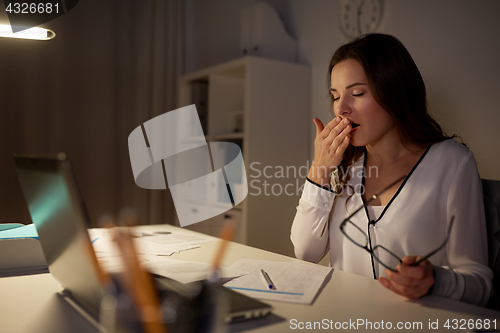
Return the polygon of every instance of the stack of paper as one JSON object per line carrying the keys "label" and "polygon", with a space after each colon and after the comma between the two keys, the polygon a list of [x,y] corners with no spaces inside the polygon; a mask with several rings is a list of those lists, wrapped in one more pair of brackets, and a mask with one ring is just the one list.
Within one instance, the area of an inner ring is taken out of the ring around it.
{"label": "stack of paper", "polygon": [[[155,230],[153,229],[146,232],[138,231],[133,231],[134,243],[138,254],[170,256],[174,253],[198,247],[198,245],[204,242],[213,241],[213,239],[207,237],[192,235],[180,232],[166,232],[161,229]],[[107,253],[111,254],[116,253],[109,229],[89,229],[89,233],[94,249],[96,253]]]}
{"label": "stack of paper", "polygon": [[[200,235],[194,235],[182,232],[169,232],[162,229],[147,229],[147,231],[135,230],[131,232],[134,239],[134,243],[138,256],[139,262],[151,272],[163,276],[171,278],[180,282],[185,283],[206,279],[211,272],[211,265],[206,263],[192,262],[182,261],[164,258],[178,252],[199,247],[198,244],[214,241],[214,238]],[[119,272],[123,270],[123,264],[121,256],[112,239],[112,235],[110,229],[89,229],[89,234],[97,257],[102,268],[109,272]],[[221,267],[218,277],[227,279],[240,276],[246,273],[238,270]]]}
{"label": "stack of paper", "polygon": [[[183,283],[188,283],[205,279],[211,274],[212,265],[207,263],[192,262],[163,258],[161,260],[145,263],[145,265],[148,269],[152,273],[167,277]],[[246,274],[243,271],[232,268],[220,267],[219,278],[225,279],[237,277]]]}
{"label": "stack of paper", "polygon": [[47,264],[38,239],[38,235],[34,224],[27,225],[17,224],[0,224],[0,254],[0,268],[2,275],[17,272],[47,270]]}
{"label": "stack of paper", "polygon": [[[140,264],[152,273],[170,278],[183,283],[188,283],[206,279],[211,273],[212,266],[207,263],[182,261],[153,255],[138,255],[138,259]],[[121,256],[108,254],[102,254],[96,253],[100,265],[106,272],[118,273],[123,271],[124,267]],[[218,276],[222,279],[228,279],[240,276],[246,273],[239,270],[229,268],[221,267]]]}

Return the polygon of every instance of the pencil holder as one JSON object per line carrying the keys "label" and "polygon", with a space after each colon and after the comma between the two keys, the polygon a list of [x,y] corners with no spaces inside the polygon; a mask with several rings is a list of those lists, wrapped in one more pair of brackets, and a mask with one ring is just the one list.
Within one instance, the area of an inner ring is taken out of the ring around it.
{"label": "pencil holder", "polygon": [[195,311],[196,325],[195,332],[209,333],[216,332],[227,332],[227,326],[225,322],[225,319],[228,313],[228,300],[225,295],[221,290],[222,286],[217,283],[206,280],[200,284],[200,290],[194,299],[193,307]]}
{"label": "pencil holder", "polygon": [[162,319],[168,328],[168,332],[199,333],[226,332],[227,330],[225,319],[228,313],[228,301],[220,291],[221,286],[215,283],[204,281],[172,288],[162,291],[161,297],[163,300],[160,307],[162,315]]}
{"label": "pencil holder", "polygon": [[104,295],[101,301],[100,314],[99,319],[101,328],[101,332],[112,333],[140,333],[144,332],[139,311],[134,305],[132,300],[128,294],[121,288],[117,280],[113,278],[113,282],[108,286],[103,293]]}
{"label": "pencil holder", "polygon": [[[227,326],[225,320],[228,314],[228,300],[222,290],[222,286],[217,282],[217,275],[210,280],[185,284],[172,280],[159,278],[156,283],[158,295],[161,301],[159,308],[161,320],[168,333],[212,333],[227,332]],[[100,319],[101,331],[109,333],[140,333],[145,332],[144,318],[128,293],[121,283],[121,279],[114,276],[111,284],[107,286],[101,302]]]}

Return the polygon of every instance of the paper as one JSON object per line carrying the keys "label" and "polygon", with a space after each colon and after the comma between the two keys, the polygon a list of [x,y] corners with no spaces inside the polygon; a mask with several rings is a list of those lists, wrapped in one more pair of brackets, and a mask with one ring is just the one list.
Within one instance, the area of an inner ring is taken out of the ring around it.
{"label": "paper", "polygon": [[[183,261],[165,258],[162,258],[161,260],[145,263],[145,266],[150,272],[173,279],[182,283],[188,283],[205,279],[211,272],[211,265],[206,263]],[[219,278],[235,278],[246,273],[237,269],[220,267]]]}
{"label": "paper", "polygon": [[[193,245],[181,240],[173,242],[166,242],[161,245],[161,239],[165,237],[163,235],[151,236],[147,233],[145,233],[134,231],[133,233],[135,248],[138,254],[151,255],[151,254],[158,255],[168,256],[178,252],[198,247],[197,245]],[[92,241],[93,246],[96,253],[117,253],[109,230],[105,229],[89,229],[89,235]],[[146,239],[153,239],[158,237],[160,243],[156,243],[151,241],[147,241]]]}
{"label": "paper", "polygon": [[38,234],[36,228],[34,224],[30,224],[28,225],[23,225],[16,227],[10,228],[6,230],[0,231],[0,239],[16,239],[31,238],[38,239]]}
{"label": "paper", "polygon": [[212,242],[216,240],[212,237],[208,237],[200,235],[195,235],[187,233],[179,232],[175,231],[171,232],[167,232],[161,229],[155,230],[148,229],[146,232],[139,232],[135,231],[133,234],[142,238],[140,239],[142,240],[155,243],[164,245],[175,244],[185,242],[190,244],[195,245],[208,242]]}
{"label": "paper", "polygon": [[[100,267],[105,271],[109,273],[119,273],[124,271],[124,264],[122,258],[124,258],[120,255],[109,253],[96,253],[96,256],[99,262]],[[138,255],[137,257],[140,264],[145,266],[150,263],[162,260],[162,257],[157,256],[153,255]]]}
{"label": "paper", "polygon": [[[229,267],[248,273],[223,285],[238,291],[248,296],[265,300],[278,301],[302,304],[311,304],[319,290],[332,268],[318,265],[302,264],[297,263],[257,260],[242,258]],[[277,290],[271,290],[265,282],[261,273],[261,269],[267,272]]]}
{"label": "paper", "polygon": [[[152,273],[170,278],[183,283],[188,283],[205,279],[211,272],[211,265],[206,263],[182,261],[176,260],[154,255],[138,255],[138,261],[143,267]],[[123,260],[121,255],[110,253],[95,253],[101,267],[107,272],[112,273],[118,273],[124,270]],[[219,277],[224,279],[235,278],[246,273],[239,270],[222,267],[220,267]]]}
{"label": "paper", "polygon": [[[169,232],[162,228],[155,229],[149,228],[144,230],[138,229],[132,229],[131,232],[139,261],[146,269],[155,274],[167,277],[183,283],[188,283],[205,279],[211,272],[212,268],[210,264],[205,263],[182,261],[165,258],[165,256],[178,252],[193,248],[199,247],[197,244],[214,241],[214,237],[206,237],[180,232]],[[89,229],[88,231],[98,260],[102,268],[107,271],[113,273],[123,271],[124,267],[121,255],[112,239],[112,235],[109,229]],[[219,278],[229,279],[240,276],[246,273],[239,270],[220,267]]]}

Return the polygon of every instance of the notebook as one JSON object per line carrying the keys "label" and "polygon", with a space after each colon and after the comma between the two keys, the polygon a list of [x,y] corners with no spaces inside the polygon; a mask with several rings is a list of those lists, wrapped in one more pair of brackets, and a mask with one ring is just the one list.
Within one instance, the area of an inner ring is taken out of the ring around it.
{"label": "notebook", "polygon": [[[89,218],[69,160],[65,153],[55,155],[33,156],[15,156],[15,165],[19,181],[27,203],[32,220],[38,232],[39,240],[47,262],[50,272],[59,282],[63,286],[65,295],[81,307],[96,320],[99,316],[99,309],[102,296],[98,272],[96,266],[97,260],[93,251],[87,230]],[[269,305],[221,286],[221,292],[227,293],[230,307],[226,322],[231,322],[264,316],[270,313],[273,308]],[[168,286],[173,282],[155,275],[156,287]]]}

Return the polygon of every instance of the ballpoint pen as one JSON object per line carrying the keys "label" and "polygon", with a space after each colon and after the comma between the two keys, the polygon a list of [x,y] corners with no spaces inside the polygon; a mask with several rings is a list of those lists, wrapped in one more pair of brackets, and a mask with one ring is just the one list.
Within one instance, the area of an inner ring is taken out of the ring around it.
{"label": "ballpoint pen", "polygon": [[276,288],[274,284],[267,273],[262,269],[261,268],[261,273],[263,277],[265,282],[269,289],[274,290],[276,290]]}

